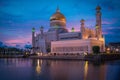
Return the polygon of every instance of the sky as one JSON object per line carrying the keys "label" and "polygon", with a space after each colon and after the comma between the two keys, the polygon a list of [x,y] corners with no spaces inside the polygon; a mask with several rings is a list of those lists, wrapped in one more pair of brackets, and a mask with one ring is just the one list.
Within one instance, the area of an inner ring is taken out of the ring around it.
{"label": "sky", "polygon": [[7,45],[14,46],[22,46],[28,43],[31,43],[31,32],[32,27],[34,27],[36,28],[36,32],[39,33],[40,31],[39,29],[41,25],[44,27],[44,31],[46,32],[50,27],[50,22],[49,20],[53,13],[55,13],[57,6],[59,6],[61,14],[62,13],[66,17],[67,23],[66,22],[67,27],[69,30],[70,31],[73,26],[75,29],[75,31],[80,31],[80,20],[84,18],[86,27],[93,28],[94,28],[96,23],[95,16],[95,9],[97,5],[100,5],[102,9],[101,11],[102,13],[102,26],[103,34],[105,38],[106,43],[113,42],[120,42],[120,1],[118,0],[0,0],[0,42],[2,42]]}

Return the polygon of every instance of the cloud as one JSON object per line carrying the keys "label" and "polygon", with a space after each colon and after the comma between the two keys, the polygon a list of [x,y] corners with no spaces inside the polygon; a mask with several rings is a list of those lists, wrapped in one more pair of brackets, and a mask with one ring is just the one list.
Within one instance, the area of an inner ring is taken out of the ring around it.
{"label": "cloud", "polygon": [[109,25],[113,24],[113,20],[112,22],[110,21],[102,21],[102,25]]}
{"label": "cloud", "polygon": [[[32,27],[34,27],[36,28],[36,32],[39,33],[39,28],[42,24],[44,27],[44,31],[47,31],[49,28],[49,19],[52,14],[55,13],[57,5],[59,5],[61,13],[63,13],[65,16],[67,20],[67,27],[71,32],[71,28],[75,26],[75,30],[78,31],[80,30],[80,21],[82,18],[86,20],[85,25],[90,28],[94,28],[95,24],[95,6],[99,4],[102,8],[102,26],[103,32],[105,35],[106,36],[111,34],[114,38],[113,40],[118,38],[119,37],[120,17],[119,12],[120,14],[120,1],[116,0],[91,0],[93,1],[87,0],[57,0],[59,1],[53,0],[1,0],[0,3],[0,40],[4,42],[6,42],[12,45],[14,44],[15,45],[19,44],[22,45],[22,43],[27,43],[25,42],[31,41],[31,31]],[[108,43],[110,38],[111,37],[107,37]],[[118,40],[114,40],[116,41]]]}
{"label": "cloud", "polygon": [[28,42],[28,40],[30,45],[31,43],[31,38],[29,37],[27,38],[16,39],[12,40],[14,39],[5,41],[5,43],[6,45],[15,47],[20,48],[24,48],[24,45],[29,43]]}
{"label": "cloud", "polygon": [[120,1],[118,0],[112,1],[114,0],[104,0],[106,1],[102,1],[101,4],[101,5],[109,11],[118,10],[119,10],[120,6],[119,3],[120,5]]}

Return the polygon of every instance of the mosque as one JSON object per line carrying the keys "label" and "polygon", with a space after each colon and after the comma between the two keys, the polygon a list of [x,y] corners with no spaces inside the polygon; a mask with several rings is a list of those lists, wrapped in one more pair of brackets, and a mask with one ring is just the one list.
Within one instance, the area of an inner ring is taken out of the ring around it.
{"label": "mosque", "polygon": [[57,8],[55,13],[50,17],[50,27],[47,32],[44,32],[44,28],[42,25],[40,28],[40,33],[38,34],[35,33],[35,28],[32,28],[32,53],[48,53],[50,52],[52,54],[70,54],[80,54],[85,52],[90,53],[92,53],[92,47],[94,46],[98,46],[100,47],[100,51],[103,52],[105,51],[105,41],[102,33],[101,18],[101,8],[102,7],[98,6],[96,8],[96,25],[94,30],[92,29],[87,28],[85,24],[85,20],[83,19],[80,20],[80,32],[75,32],[73,27],[71,32],[70,33],[66,27],[66,19],[64,15],[60,12],[59,8]]}

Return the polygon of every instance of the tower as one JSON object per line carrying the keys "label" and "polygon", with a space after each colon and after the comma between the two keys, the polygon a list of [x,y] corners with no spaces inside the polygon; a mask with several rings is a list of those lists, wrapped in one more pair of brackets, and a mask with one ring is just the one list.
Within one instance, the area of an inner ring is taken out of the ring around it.
{"label": "tower", "polygon": [[83,19],[81,19],[80,23],[81,21],[81,29],[82,39],[86,38],[85,37],[85,25],[84,24],[85,20]]}
{"label": "tower", "polygon": [[35,28],[32,28],[32,53],[35,54]]}
{"label": "tower", "polygon": [[102,32],[101,19],[101,14],[102,16],[100,9],[101,11],[101,7],[99,6],[97,6],[96,9],[96,37],[99,38],[97,39],[102,38]]}
{"label": "tower", "polygon": [[41,36],[42,39],[44,35],[43,34],[43,29],[44,29],[42,25],[40,28]]}

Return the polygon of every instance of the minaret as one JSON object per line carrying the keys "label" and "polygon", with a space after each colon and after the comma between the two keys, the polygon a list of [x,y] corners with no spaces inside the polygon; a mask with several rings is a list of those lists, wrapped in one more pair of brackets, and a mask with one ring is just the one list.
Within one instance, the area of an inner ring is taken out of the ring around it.
{"label": "minaret", "polygon": [[42,25],[40,28],[41,36],[42,39],[43,37],[43,33],[44,35],[43,31],[44,27]]}
{"label": "minaret", "polygon": [[102,33],[101,20],[101,10],[100,12],[101,8],[102,7],[98,6],[96,8],[96,34],[97,38],[102,38]]}
{"label": "minaret", "polygon": [[84,36],[85,32],[85,25],[84,24],[85,20],[83,19],[81,19],[80,23],[81,21],[81,31],[82,39],[84,39],[85,35]]}
{"label": "minaret", "polygon": [[35,28],[32,28],[32,53],[35,54]]}

